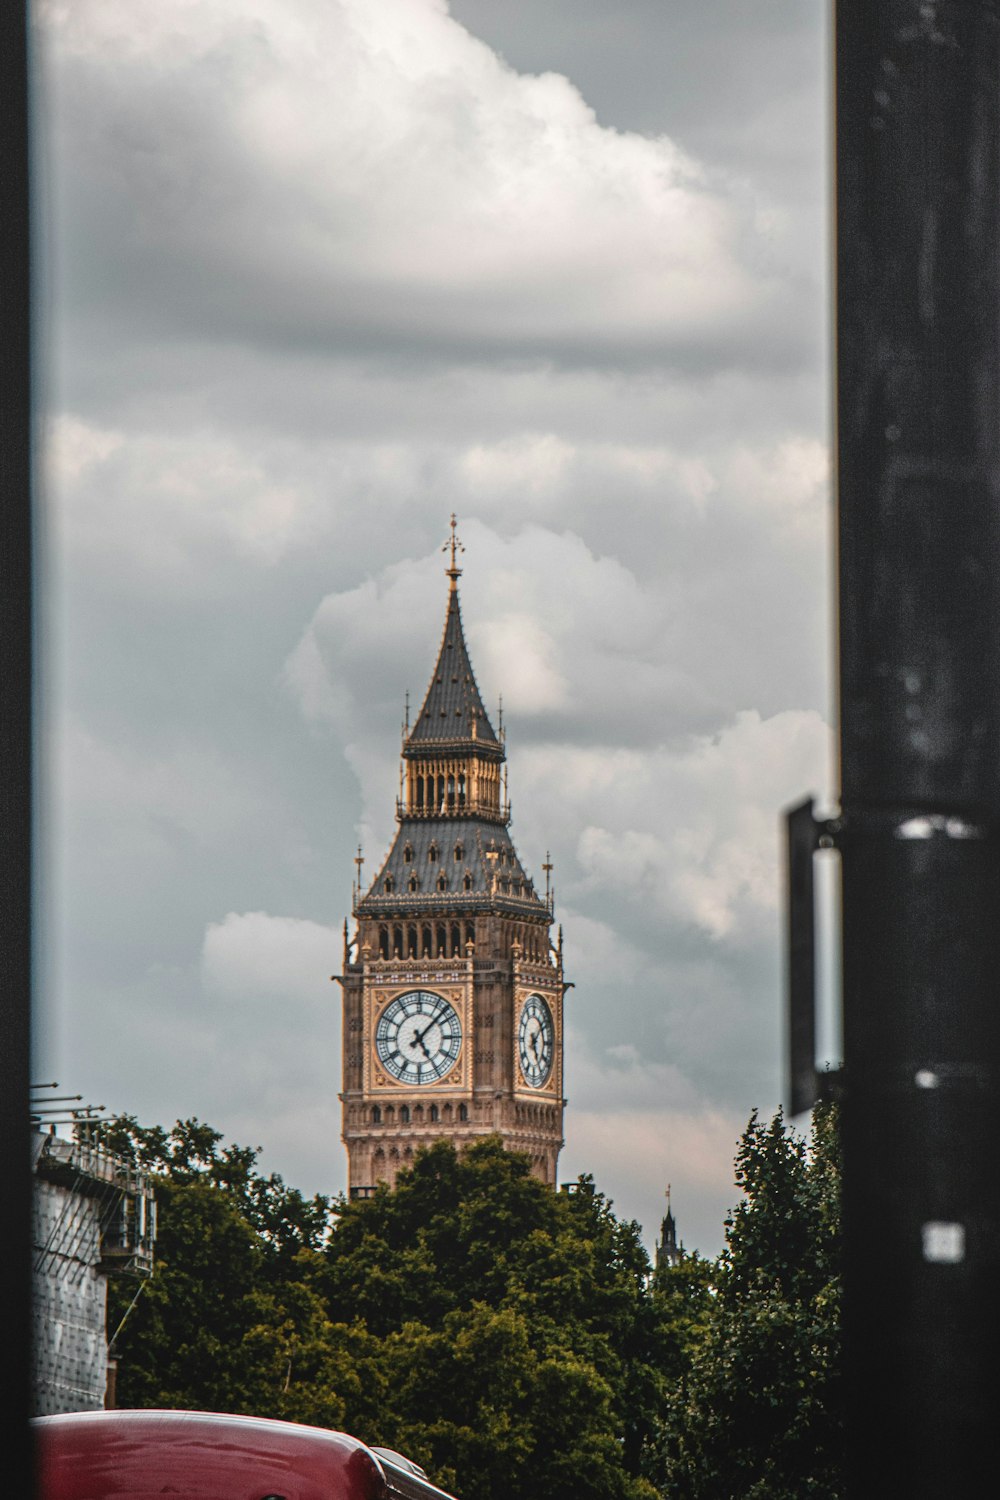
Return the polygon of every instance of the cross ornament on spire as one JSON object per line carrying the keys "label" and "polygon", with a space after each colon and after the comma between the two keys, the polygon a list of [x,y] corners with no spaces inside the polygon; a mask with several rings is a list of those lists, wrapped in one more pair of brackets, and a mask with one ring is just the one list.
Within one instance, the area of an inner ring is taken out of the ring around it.
{"label": "cross ornament on spire", "polygon": [[446,576],[450,577],[452,590],[457,586],[457,581],[463,571],[456,566],[456,554],[460,552],[464,553],[465,548],[458,537],[456,529],[457,523],[455,514],[453,512],[450,519],[451,537],[442,547],[442,551],[451,551],[450,566],[446,571]]}

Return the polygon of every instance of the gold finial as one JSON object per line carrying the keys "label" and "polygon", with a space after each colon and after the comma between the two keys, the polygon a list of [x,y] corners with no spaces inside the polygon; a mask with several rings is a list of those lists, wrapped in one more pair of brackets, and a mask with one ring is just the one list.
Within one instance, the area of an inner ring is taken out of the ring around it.
{"label": "gold finial", "polygon": [[450,551],[450,566],[446,571],[446,575],[451,579],[451,588],[456,589],[458,579],[463,571],[456,564],[456,553],[466,550],[457,535],[456,529],[457,523],[455,514],[453,512],[450,519],[451,537],[442,547],[442,551]]}

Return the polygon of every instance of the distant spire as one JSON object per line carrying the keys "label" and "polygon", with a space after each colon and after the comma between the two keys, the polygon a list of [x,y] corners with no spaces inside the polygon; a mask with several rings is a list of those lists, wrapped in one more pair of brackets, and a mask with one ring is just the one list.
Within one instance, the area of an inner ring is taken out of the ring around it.
{"label": "distant spire", "polygon": [[451,582],[451,589],[457,589],[457,581],[463,571],[456,564],[456,552],[464,552],[464,547],[457,535],[456,529],[457,523],[455,514],[453,512],[450,519],[451,537],[440,550],[445,551],[450,551],[450,567],[445,570]]}
{"label": "distant spire", "polygon": [[666,1190],[667,1211],[661,1225],[661,1234],[655,1248],[655,1265],[657,1271],[678,1265],[682,1255],[682,1247],[678,1244],[675,1221],[671,1206],[671,1187],[668,1182]]}

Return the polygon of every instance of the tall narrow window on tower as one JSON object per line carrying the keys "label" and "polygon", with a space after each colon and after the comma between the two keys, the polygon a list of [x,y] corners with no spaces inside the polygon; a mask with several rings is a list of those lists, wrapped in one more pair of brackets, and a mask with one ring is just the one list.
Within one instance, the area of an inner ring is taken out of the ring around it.
{"label": "tall narrow window on tower", "polygon": [[[551,941],[554,907],[546,857],[546,897],[538,897],[511,839],[505,775],[506,734],[495,732],[482,702],[464,638],[458,592],[460,542],[452,515],[445,624],[438,657],[419,715],[404,730],[397,836],[366,890],[358,879],[354,904],[355,934],[346,944],[342,976],[343,1026],[342,1138],[348,1153],[349,1191],[354,1196],[383,1180],[393,1187],[397,1168],[420,1147],[445,1138],[459,1147],[482,1135],[499,1134],[507,1148],[527,1153],[536,1176],[554,1186],[563,1125],[563,940]],[[449,849],[462,872],[448,876]],[[410,933],[409,941],[388,941],[388,932]]]}

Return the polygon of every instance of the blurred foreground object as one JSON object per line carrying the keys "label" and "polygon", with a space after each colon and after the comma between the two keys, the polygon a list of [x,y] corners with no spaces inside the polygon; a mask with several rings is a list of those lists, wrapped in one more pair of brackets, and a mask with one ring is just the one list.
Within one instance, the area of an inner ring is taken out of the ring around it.
{"label": "blurred foreground object", "polygon": [[845,1381],[848,1401],[848,1494],[939,1495],[975,1494],[992,1458],[997,1404],[996,1328],[1000,1325],[1000,1200],[995,1189],[1000,1106],[1000,393],[1000,24],[996,1],[841,0],[837,8],[837,278],[841,805],[839,818],[818,825],[807,804],[791,813],[792,1104],[799,1111],[817,1098],[811,1002],[810,862],[814,848],[833,844],[842,859],[844,1068],[842,1078]]}

